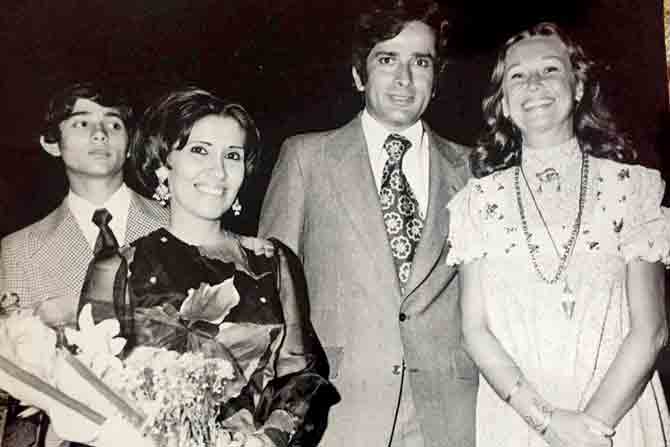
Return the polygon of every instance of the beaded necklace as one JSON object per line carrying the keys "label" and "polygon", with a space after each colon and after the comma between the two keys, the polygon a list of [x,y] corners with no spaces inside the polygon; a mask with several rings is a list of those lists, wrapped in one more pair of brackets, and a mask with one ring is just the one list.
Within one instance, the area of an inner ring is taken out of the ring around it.
{"label": "beaded necklace", "polygon": [[[589,161],[586,153],[582,152],[581,161],[581,181],[580,185],[577,215],[569,238],[561,254],[529,184],[523,168],[522,162],[515,168],[514,183],[522,227],[532,264],[540,279],[547,284],[556,284],[563,276],[563,285],[561,306],[567,318],[572,320],[575,304],[574,294],[568,283],[567,278],[563,275],[568,265],[575,247],[581,224],[588,184]],[[536,256],[536,249],[531,247],[531,234],[528,227],[528,223],[522,201],[519,177],[522,176],[526,187],[534,204],[536,210],[551,241],[559,262],[556,272],[550,278],[545,275],[538,263]]]}

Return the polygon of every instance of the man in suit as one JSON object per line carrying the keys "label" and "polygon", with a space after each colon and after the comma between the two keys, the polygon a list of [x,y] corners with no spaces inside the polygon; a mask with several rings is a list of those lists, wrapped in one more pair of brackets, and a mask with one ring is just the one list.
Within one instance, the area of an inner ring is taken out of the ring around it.
{"label": "man in suit", "polygon": [[120,246],[168,224],[168,211],[154,201],[146,199],[126,186],[123,177],[123,165],[128,156],[128,147],[132,126],[132,108],[116,90],[90,84],[74,84],[54,96],[49,103],[40,143],[43,149],[51,155],[62,159],[69,184],[69,191],[61,204],[43,219],[4,238],[1,242],[1,251],[5,291],[17,293],[22,305],[35,306],[46,319],[58,323],[73,323],[81,290],[88,265],[92,259],[94,248],[100,229],[92,220],[95,210],[105,208],[112,214],[108,225]]}
{"label": "man in suit", "polygon": [[304,264],[313,323],[329,357],[332,381],[341,395],[341,402],[331,410],[321,446],[466,447],[474,445],[474,411],[478,372],[461,346],[461,328],[456,271],[446,265],[448,223],[447,202],[469,177],[468,150],[437,135],[420,119],[435,92],[437,78],[444,61],[445,27],[436,2],[414,9],[406,2],[391,9],[377,10],[360,16],[355,36],[352,73],[355,85],[365,98],[365,110],[340,129],[291,137],[283,144],[261,212],[260,236],[275,236],[297,252]]}
{"label": "man in suit", "polygon": [[[55,325],[74,324],[80,294],[88,266],[93,258],[95,244],[101,230],[91,219],[97,209],[105,209],[112,215],[108,225],[119,244],[128,243],[168,223],[168,211],[153,201],[146,199],[126,186],[123,179],[123,167],[128,154],[128,145],[132,127],[133,109],[116,90],[92,84],[75,84],[54,95],[49,103],[40,142],[43,149],[51,155],[62,159],[69,184],[69,191],[61,204],[43,219],[4,238],[0,243],[0,253],[2,262],[0,283],[4,293],[17,293],[21,305],[33,306],[44,320]],[[57,443],[50,431],[47,437],[47,445]],[[22,429],[24,441],[27,432]]]}

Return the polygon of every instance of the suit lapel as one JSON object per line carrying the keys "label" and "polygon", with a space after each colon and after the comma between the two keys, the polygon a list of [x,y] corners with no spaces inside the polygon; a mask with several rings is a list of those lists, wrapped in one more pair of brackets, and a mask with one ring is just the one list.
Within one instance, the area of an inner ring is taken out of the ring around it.
{"label": "suit lapel", "polygon": [[[89,262],[92,258],[92,250],[85,238],[74,217],[64,201],[55,211],[50,222],[50,227],[45,230],[43,242],[33,256],[35,265],[42,265],[50,280],[60,285],[53,290],[65,290],[67,299],[73,301],[62,304],[76,306]],[[42,297],[47,299],[52,297]]]}
{"label": "suit lapel", "polygon": [[458,191],[462,180],[453,165],[456,162],[463,163],[452,154],[448,143],[436,138],[424,122],[430,140],[429,189],[429,200],[425,224],[421,239],[419,243],[412,267],[412,272],[405,291],[405,299],[425,280],[433,269],[445,246],[448,233],[449,219],[447,204],[453,195]]}
{"label": "suit lapel", "polygon": [[333,188],[339,200],[339,207],[352,223],[353,228],[380,275],[387,283],[378,285],[386,290],[400,290],[392,254],[388,241],[375,182],[371,168],[363,131],[358,117],[339,130],[328,143],[329,148],[325,151],[329,156],[328,162],[331,164],[327,170],[332,174]]}
{"label": "suit lapel", "polygon": [[127,220],[126,239],[125,244],[131,243],[139,238],[148,234],[160,227],[168,225],[169,219],[169,213],[167,209],[163,208],[150,208],[146,200],[133,191],[131,191],[131,199],[128,218]]}

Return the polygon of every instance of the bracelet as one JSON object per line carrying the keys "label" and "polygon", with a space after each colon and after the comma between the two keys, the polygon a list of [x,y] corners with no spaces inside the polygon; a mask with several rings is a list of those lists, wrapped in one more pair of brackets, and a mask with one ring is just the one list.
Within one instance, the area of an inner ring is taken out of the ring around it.
{"label": "bracelet", "polygon": [[538,433],[543,436],[544,436],[551,422],[553,414],[553,410],[549,410],[548,412],[544,413],[545,416],[541,426],[538,429]]}
{"label": "bracelet", "polygon": [[530,427],[541,435],[545,434],[551,422],[554,410],[552,406],[544,402],[534,401],[532,406],[529,408],[530,412],[524,418],[526,422]]}
{"label": "bracelet", "polygon": [[504,402],[508,404],[510,403],[511,399],[513,396],[515,394],[520,390],[522,386],[522,381],[519,377],[508,393],[503,399]]}

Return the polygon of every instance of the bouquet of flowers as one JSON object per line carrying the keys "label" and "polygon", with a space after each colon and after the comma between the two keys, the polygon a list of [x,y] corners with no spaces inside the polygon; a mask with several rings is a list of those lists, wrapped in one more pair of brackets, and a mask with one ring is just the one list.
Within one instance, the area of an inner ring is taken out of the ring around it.
{"label": "bouquet of flowers", "polygon": [[234,373],[230,364],[224,360],[206,358],[200,353],[186,353],[180,355],[172,351],[156,348],[138,348],[126,361],[122,370],[105,376],[112,383],[119,383],[119,391],[130,397],[135,402],[148,414],[144,427],[147,433],[158,438],[176,438],[180,446],[202,447],[221,444],[220,436],[228,436],[217,426],[216,419],[220,405],[229,399],[226,383],[234,378]]}
{"label": "bouquet of flowers", "polygon": [[[181,353],[161,347],[137,346],[121,359],[127,341],[119,336],[120,326],[116,319],[107,319],[95,324],[90,303],[82,308],[78,319],[79,330],[64,328],[64,336],[72,351],[56,346],[57,334],[28,311],[5,312],[0,318],[0,387],[16,394],[17,385],[22,391],[18,397],[48,411],[57,429],[59,414],[74,414],[89,421],[79,429],[91,432],[91,440],[59,432],[64,438],[99,445],[119,443],[119,438],[106,433],[119,430],[119,420],[136,442],[183,447],[230,446],[241,445],[243,440],[236,433],[223,429],[216,420],[222,405],[239,394],[244,383],[234,365],[225,355],[212,356],[205,350],[187,350]],[[190,291],[179,310],[158,308],[146,310],[151,318],[165,326],[167,320],[175,322],[173,326],[197,326],[201,321],[217,326],[240,300],[231,279],[215,287],[203,284],[199,289]],[[47,389],[47,397],[42,396]]]}
{"label": "bouquet of flowers", "polygon": [[[79,319],[79,332],[66,327],[66,339],[78,347],[77,354],[71,361],[85,367],[79,371],[82,376],[92,372],[125,401],[130,403],[123,411],[125,418],[135,422],[143,435],[150,435],[160,443],[188,447],[224,446],[233,441],[232,434],[223,431],[216,421],[221,405],[239,393],[240,388],[231,362],[221,358],[209,358],[200,352],[190,352],[180,353],[163,348],[138,346],[122,361],[118,359],[126,340],[116,336],[119,329],[117,321],[110,319],[94,324],[89,303],[81,311]],[[143,416],[137,416],[130,407],[138,408]],[[88,377],[92,383],[96,378]]]}

